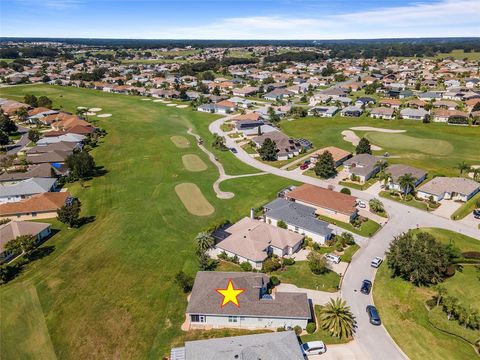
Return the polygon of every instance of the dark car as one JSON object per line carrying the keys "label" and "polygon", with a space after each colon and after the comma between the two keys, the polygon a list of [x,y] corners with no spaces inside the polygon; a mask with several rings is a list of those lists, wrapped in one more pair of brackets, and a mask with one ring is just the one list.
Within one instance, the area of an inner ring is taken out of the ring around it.
{"label": "dark car", "polygon": [[381,325],[381,321],[377,310],[374,305],[368,305],[366,308],[366,310],[370,320],[370,323],[373,325]]}
{"label": "dark car", "polygon": [[231,149],[230,147],[231,152],[235,154],[237,153],[237,150],[236,149],[232,147]]}
{"label": "dark car", "polygon": [[480,219],[480,207],[479,209],[475,209],[473,212],[474,218],[479,219]]}
{"label": "dark car", "polygon": [[309,165],[307,164],[301,164],[300,167],[301,170],[304,170],[308,169]]}
{"label": "dark car", "polygon": [[367,295],[370,293],[372,286],[372,282],[368,280],[363,280],[360,291],[364,294]]}

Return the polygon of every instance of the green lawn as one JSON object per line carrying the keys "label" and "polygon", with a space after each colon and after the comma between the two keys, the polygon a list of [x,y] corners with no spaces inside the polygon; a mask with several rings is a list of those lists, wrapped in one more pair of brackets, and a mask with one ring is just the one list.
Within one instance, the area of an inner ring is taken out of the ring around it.
{"label": "green lawn", "polygon": [[344,222],[322,215],[318,215],[319,219],[331,223],[340,227],[344,229],[360,235],[366,237],[370,237],[374,235],[381,227],[381,225],[370,219],[365,222],[358,228],[349,223]]}
{"label": "green lawn", "polygon": [[338,288],[340,277],[337,273],[331,271],[323,275],[316,275],[311,272],[307,261],[297,261],[294,265],[288,266],[286,270],[271,273],[271,275],[275,275],[283,282],[293,284],[298,287],[323,291],[332,292],[338,291]]}
{"label": "green lawn", "polygon": [[401,198],[397,196],[393,196],[387,191],[382,191],[379,193],[380,197],[381,197],[389,199],[403,204],[417,208],[421,210],[427,211],[431,211],[427,203],[423,201],[419,201],[413,198],[409,201],[401,199]]}
{"label": "green lawn", "polygon": [[347,262],[351,262],[353,255],[360,249],[359,245],[355,244],[350,246],[349,246],[340,257],[341,261]]}
{"label": "green lawn", "polygon": [[460,220],[464,218],[468,215],[473,212],[473,210],[477,208],[477,202],[480,202],[480,192],[479,192],[454,212],[451,217],[454,220]]}
{"label": "green lawn", "polygon": [[[454,167],[464,160],[467,164],[474,165],[478,163],[478,139],[480,135],[480,127],[451,126],[438,123],[423,124],[422,122],[411,120],[385,120],[371,119],[365,116],[353,119],[337,116],[330,118],[320,118],[310,117],[289,121],[282,121],[281,127],[284,132],[292,137],[309,139],[317,149],[327,146],[336,146],[349,151],[354,151],[354,146],[350,143],[343,140],[342,131],[357,126],[368,126],[400,130],[406,130],[406,133],[398,134],[389,134],[377,132],[367,132],[355,131],[359,137],[365,135],[381,142],[382,150],[374,153],[380,155],[387,151],[393,156],[388,159],[389,163],[401,163],[424,169],[431,175],[440,174],[447,176],[459,176],[459,171]],[[442,147],[434,148],[441,143]],[[415,148],[410,147],[413,142]],[[403,143],[404,139],[409,142]]]}
{"label": "green lawn", "polygon": [[448,53],[440,53],[436,55],[436,58],[440,58],[452,57],[456,59],[462,59],[466,58],[469,60],[480,60],[480,52],[469,52],[465,53],[463,50],[457,49],[459,50],[453,50],[452,52]]}
{"label": "green lawn", "polygon": [[379,180],[375,177],[370,179],[363,184],[351,182],[352,181],[340,181],[339,184],[340,185],[352,188],[357,190],[361,190],[362,191],[367,189],[377,182]]}
{"label": "green lawn", "polygon": [[[373,291],[374,300],[382,318],[383,323],[396,342],[411,359],[459,359],[472,359],[478,357],[473,348],[467,343],[454,336],[449,335],[437,329],[430,324],[432,320],[436,327],[445,328],[449,331],[455,331],[459,329],[455,323],[446,323],[434,313],[430,315],[425,305],[425,301],[431,298],[435,293],[432,289],[414,286],[410,283],[399,278],[391,278],[388,266],[381,266],[378,271],[375,280]],[[480,303],[478,296],[480,292],[480,283],[478,279],[479,272],[473,265],[465,266],[463,272],[457,272],[453,277],[446,280],[443,284],[447,289],[449,295],[453,295],[465,303],[479,309]],[[480,246],[480,241],[465,236],[444,230],[428,228],[414,231],[426,231],[431,233],[444,243],[448,243],[451,239],[463,250],[477,250]]]}
{"label": "green lawn", "polygon": [[[22,101],[24,94],[46,95],[55,101],[53,105],[75,113],[76,106],[101,107],[103,112],[114,114],[109,118],[98,118],[98,124],[108,132],[101,145],[93,151],[97,164],[106,167],[107,174],[87,182],[84,189],[77,184],[68,184],[69,191],[81,198],[84,215],[96,215],[95,221],[79,229],[69,230],[53,221],[60,231],[42,246],[55,246],[53,253],[30,264],[22,274],[10,283],[0,287],[0,330],[3,335],[0,339],[1,358],[52,358],[52,351],[60,359],[97,358],[160,358],[169,352],[171,344],[185,336],[180,329],[186,306],[186,297],[173,282],[174,275],[181,270],[193,275],[197,269],[193,239],[198,232],[223,219],[237,220],[246,215],[251,207],[258,207],[276,197],[276,192],[292,182],[269,175],[228,180],[221,184],[223,191],[234,191],[236,196],[229,200],[220,200],[215,195],[211,184],[218,178],[218,171],[186,132],[190,126],[204,138],[208,148],[212,139],[207,125],[217,117],[187,109],[170,108],[151,101],[141,101],[139,97],[112,94],[80,88],[34,85],[0,89],[0,96]],[[176,184],[194,182],[216,210],[212,215],[205,217],[192,216],[185,209],[174,191]],[[231,153],[215,151],[218,157],[226,166],[229,173],[247,173],[253,170],[235,159]],[[189,172],[183,166],[182,155],[197,154],[209,167],[201,174]],[[192,142],[190,148],[178,149],[170,139],[172,135],[185,136]]]}
{"label": "green lawn", "polygon": [[313,341],[323,341],[326,345],[333,344],[342,344],[347,343],[353,339],[349,338],[338,338],[332,335],[328,330],[324,330],[321,325],[322,325],[319,317],[321,308],[319,305],[315,305],[314,309],[315,311],[315,316],[317,323],[317,329],[315,333],[311,334],[302,335],[301,338],[302,343]]}

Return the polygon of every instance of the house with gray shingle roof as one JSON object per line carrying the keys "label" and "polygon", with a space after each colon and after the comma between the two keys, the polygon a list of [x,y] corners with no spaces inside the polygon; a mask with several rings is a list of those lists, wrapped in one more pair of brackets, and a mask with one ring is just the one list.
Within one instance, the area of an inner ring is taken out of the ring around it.
{"label": "house with gray shingle roof", "polygon": [[427,175],[427,172],[421,169],[402,164],[393,164],[386,169],[386,173],[390,174],[390,178],[388,184],[389,188],[393,189],[397,191],[403,191],[403,190],[399,183],[399,179],[404,175],[409,174],[416,179],[415,183],[415,187],[425,180]]}
{"label": "house with gray shingle roof", "polygon": [[428,199],[433,196],[434,201],[451,200],[467,201],[480,191],[480,183],[470,179],[458,177],[453,178],[445,177],[436,177],[420,187],[417,192],[417,196],[424,199]]}
{"label": "house with gray shingle roof", "polygon": [[36,194],[44,193],[49,191],[55,188],[56,178],[31,178],[26,180],[20,181],[12,185],[0,185],[0,203],[14,202],[18,202],[22,200],[30,197]]}
{"label": "house with gray shingle roof", "polygon": [[282,198],[278,198],[264,206],[265,213],[264,216],[265,222],[272,225],[277,226],[279,221],[283,221],[287,226],[288,230],[296,232],[309,237],[318,243],[324,244],[326,240],[330,239],[332,235],[332,230],[328,227],[328,223],[317,219],[315,214],[316,208],[305,205],[286,200]]}
{"label": "house with gray shingle roof", "polygon": [[347,160],[343,164],[347,172],[350,176],[354,175],[358,178],[360,183],[366,182],[380,171],[380,165],[381,159],[375,156],[368,154],[358,154]]}
{"label": "house with gray shingle roof", "polygon": [[222,359],[255,360],[304,360],[304,358],[297,337],[293,331],[287,331],[283,332],[278,332],[261,334],[237,336],[231,337],[192,341],[187,341],[184,348],[172,348],[170,360],[218,360]]}
{"label": "house with gray shingle roof", "polygon": [[[262,329],[292,328],[299,325],[304,330],[311,317],[310,305],[306,293],[299,293],[274,291],[271,295],[266,292],[270,280],[268,276],[262,273],[244,272],[221,272],[199,271],[196,276],[186,312],[189,328],[239,328]],[[230,303],[221,306],[224,297],[215,290],[220,289],[226,289],[228,284],[231,279],[234,288],[245,290],[237,297],[240,307]]]}
{"label": "house with gray shingle roof", "polygon": [[429,112],[425,110],[420,108],[420,109],[405,108],[400,111],[400,114],[403,119],[416,120],[422,120],[426,118]]}

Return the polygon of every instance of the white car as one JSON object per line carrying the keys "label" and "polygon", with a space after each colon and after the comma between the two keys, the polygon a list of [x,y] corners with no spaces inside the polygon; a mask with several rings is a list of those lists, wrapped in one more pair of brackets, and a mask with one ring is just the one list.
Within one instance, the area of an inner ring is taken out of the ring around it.
{"label": "white car", "polygon": [[378,268],[381,264],[383,261],[383,259],[382,258],[377,256],[377,257],[374,258],[371,262],[371,266],[375,268]]}
{"label": "white car", "polygon": [[367,206],[365,202],[361,200],[358,200],[357,203],[360,208],[366,208]]}
{"label": "white car", "polygon": [[326,352],[326,347],[323,341],[311,341],[313,342],[308,342],[301,345],[302,354],[307,356],[310,355],[317,355],[322,354]]}
{"label": "white car", "polygon": [[326,254],[325,257],[327,260],[336,264],[338,264],[340,261],[340,257],[334,254]]}

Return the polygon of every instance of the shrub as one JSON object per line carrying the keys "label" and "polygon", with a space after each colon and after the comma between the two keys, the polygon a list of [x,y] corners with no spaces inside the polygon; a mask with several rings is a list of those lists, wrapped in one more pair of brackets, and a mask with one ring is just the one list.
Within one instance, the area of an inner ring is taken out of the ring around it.
{"label": "shrub", "polygon": [[283,332],[287,330],[283,327],[278,327],[276,331],[279,332]]}
{"label": "shrub", "polygon": [[462,255],[465,259],[480,259],[480,252],[474,251],[469,251],[467,252],[463,252]]}
{"label": "shrub", "polygon": [[281,268],[281,264],[279,259],[278,258],[270,257],[264,261],[262,269],[265,272],[272,272],[277,270]]}
{"label": "shrub", "polygon": [[316,323],[314,322],[309,322],[307,325],[306,330],[308,334],[313,334],[316,330]]}
{"label": "shrub", "polygon": [[312,246],[313,250],[315,251],[319,251],[321,247],[317,242],[314,242]]}
{"label": "shrub", "polygon": [[229,257],[225,251],[222,251],[221,253],[216,256],[219,258],[219,259],[228,261]]}
{"label": "shrub", "polygon": [[344,247],[341,241],[338,241],[335,246],[335,249],[340,252],[343,251]]}
{"label": "shrub", "polygon": [[242,262],[240,265],[240,266],[242,270],[247,272],[252,271],[252,265],[248,262]]}
{"label": "shrub", "polygon": [[178,284],[185,294],[191,291],[193,287],[194,281],[193,277],[186,275],[182,270],[175,275],[175,283]]}
{"label": "shrub", "polygon": [[302,332],[302,328],[300,326],[296,325],[293,329],[294,330],[296,335],[299,336]]}
{"label": "shrub", "polygon": [[280,280],[279,278],[275,276],[271,276],[270,279],[270,284],[274,287],[279,285],[281,281]]}
{"label": "shrub", "polygon": [[339,191],[344,194],[351,195],[351,190],[347,188],[343,187],[345,188],[343,188]]}
{"label": "shrub", "polygon": [[286,223],[282,220],[279,220],[277,223],[277,227],[284,229],[287,229],[288,227]]}
{"label": "shrub", "polygon": [[283,260],[282,261],[284,266],[290,266],[295,264],[295,260],[292,258],[283,258]]}
{"label": "shrub", "polygon": [[315,252],[310,252],[307,257],[309,267],[313,274],[319,275],[327,273],[329,270],[326,259],[324,258],[322,254]]}

